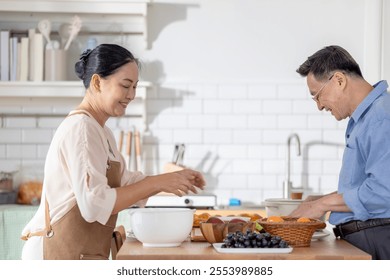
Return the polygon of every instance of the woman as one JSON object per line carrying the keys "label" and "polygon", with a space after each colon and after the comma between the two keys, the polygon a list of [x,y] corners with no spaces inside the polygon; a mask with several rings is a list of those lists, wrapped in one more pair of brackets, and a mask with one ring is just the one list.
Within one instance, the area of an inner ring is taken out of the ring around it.
{"label": "woman", "polygon": [[77,108],[68,115],[57,129],[47,154],[41,203],[36,214],[23,230],[21,238],[27,240],[22,253],[22,259],[108,259],[112,234],[118,212],[138,203],[142,206],[147,198],[162,191],[175,194],[179,196],[202,189],[206,183],[199,172],[188,169],[177,172],[153,176],[145,176],[139,172],[130,172],[126,170],[124,160],[117,148],[113,134],[105,124],[110,117],[124,116],[127,105],[134,99],[138,80],[138,62],[129,51],[117,45],[103,44],[92,50],[85,51],[75,65],[76,74],[83,81],[86,91],[84,98]]}

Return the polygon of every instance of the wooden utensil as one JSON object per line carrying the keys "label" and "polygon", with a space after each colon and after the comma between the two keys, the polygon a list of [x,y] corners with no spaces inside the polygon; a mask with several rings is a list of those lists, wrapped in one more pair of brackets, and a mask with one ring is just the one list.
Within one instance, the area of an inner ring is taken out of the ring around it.
{"label": "wooden utensil", "polygon": [[118,149],[120,153],[122,152],[123,144],[124,131],[122,129],[120,132],[118,144]]}
{"label": "wooden utensil", "polygon": [[51,49],[53,49],[54,48],[52,43],[50,39],[51,26],[51,22],[47,19],[44,19],[38,22],[38,29],[43,36],[47,41],[47,42]]}
{"label": "wooden utensil", "polygon": [[127,158],[127,169],[130,170],[131,170],[131,157],[132,141],[132,133],[130,130],[127,134],[126,152]]}
{"label": "wooden utensil", "polygon": [[81,19],[77,16],[74,16],[71,21],[70,26],[70,32],[68,40],[65,45],[64,50],[68,50],[72,41],[75,39],[81,29],[82,23]]}
{"label": "wooden utensil", "polygon": [[136,162],[136,169],[137,171],[141,171],[142,169],[141,150],[140,135],[140,133],[137,129],[135,132],[135,144]]}

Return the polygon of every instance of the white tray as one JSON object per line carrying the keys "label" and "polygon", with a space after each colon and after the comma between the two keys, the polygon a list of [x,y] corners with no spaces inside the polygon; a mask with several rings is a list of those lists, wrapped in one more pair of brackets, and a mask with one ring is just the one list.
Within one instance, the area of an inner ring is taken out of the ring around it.
{"label": "white tray", "polygon": [[288,253],[292,252],[293,248],[292,247],[282,248],[221,248],[221,247],[223,243],[213,243],[213,246],[217,252],[222,253],[253,253],[257,254],[262,253],[272,253],[281,254]]}

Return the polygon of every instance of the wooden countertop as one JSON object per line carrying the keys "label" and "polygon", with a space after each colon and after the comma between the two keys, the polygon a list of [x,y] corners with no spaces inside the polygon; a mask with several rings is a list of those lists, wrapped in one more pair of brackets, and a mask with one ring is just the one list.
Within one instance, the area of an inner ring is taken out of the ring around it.
{"label": "wooden countertop", "polygon": [[367,260],[372,259],[370,255],[353,246],[344,240],[337,240],[332,234],[322,239],[313,241],[310,247],[295,247],[291,253],[283,254],[234,254],[218,253],[208,242],[192,242],[188,240],[182,243],[180,247],[162,248],[151,248],[145,247],[137,240],[128,238],[119,251],[117,255],[117,259],[126,260],[124,259],[143,260],[209,260],[236,260],[249,259],[254,260],[258,259],[269,260],[343,260]]}

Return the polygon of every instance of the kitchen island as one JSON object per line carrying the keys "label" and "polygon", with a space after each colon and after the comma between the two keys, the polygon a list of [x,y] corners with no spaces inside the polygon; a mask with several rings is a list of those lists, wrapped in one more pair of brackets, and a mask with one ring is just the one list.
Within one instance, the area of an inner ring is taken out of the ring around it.
{"label": "kitchen island", "polygon": [[332,234],[322,239],[313,241],[310,247],[295,247],[291,253],[282,253],[237,254],[218,253],[211,244],[204,242],[193,242],[188,239],[178,247],[164,248],[159,248],[143,247],[142,243],[133,238],[128,238],[119,251],[117,255],[117,260],[208,260],[242,260],[246,259],[253,260],[339,260],[370,260],[371,256],[343,240],[337,240]]}

